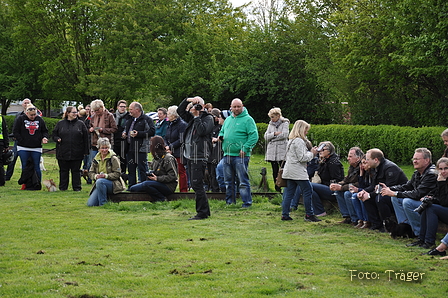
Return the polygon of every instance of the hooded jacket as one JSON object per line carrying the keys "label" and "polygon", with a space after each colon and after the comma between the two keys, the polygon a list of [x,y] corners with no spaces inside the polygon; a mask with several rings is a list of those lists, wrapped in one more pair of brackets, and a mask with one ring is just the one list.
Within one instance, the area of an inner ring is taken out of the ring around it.
{"label": "hooded jacket", "polygon": [[219,134],[220,137],[223,136],[222,148],[224,152],[224,156],[239,156],[241,151],[245,152],[246,156],[250,156],[253,148],[258,142],[258,131],[254,120],[249,114],[245,106],[243,110],[240,115],[234,116],[232,112],[232,114],[226,118]]}

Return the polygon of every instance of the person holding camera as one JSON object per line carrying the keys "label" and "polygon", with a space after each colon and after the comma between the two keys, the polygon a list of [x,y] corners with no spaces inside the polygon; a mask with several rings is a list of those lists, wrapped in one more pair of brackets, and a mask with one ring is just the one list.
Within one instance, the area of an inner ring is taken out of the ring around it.
{"label": "person holding camera", "polygon": [[210,209],[203,182],[208,158],[211,152],[211,137],[214,126],[213,117],[204,108],[204,101],[200,96],[185,98],[179,105],[177,112],[184,121],[188,123],[184,134],[181,134],[182,152],[187,161],[187,168],[189,172],[190,183],[196,195],[196,215],[190,218],[190,220],[201,220],[210,217]]}
{"label": "person holding camera", "polygon": [[388,187],[386,184],[380,183],[382,188],[381,193],[382,196],[390,196],[397,220],[398,224],[402,223],[406,223],[410,225],[415,235],[419,237],[420,229],[420,214],[414,211],[421,203],[421,199],[436,188],[437,178],[435,167],[432,163],[432,153],[426,148],[417,148],[413,156],[413,164],[415,171],[409,181],[404,184]]}
{"label": "person holding camera", "polygon": [[134,185],[129,188],[129,191],[134,192],[146,192],[156,201],[165,201],[167,196],[173,193],[176,189],[178,182],[177,178],[178,170],[176,158],[169,153],[167,153],[164,140],[161,136],[155,136],[151,138],[150,151],[154,159],[152,163],[152,170],[147,173],[146,172],[147,180],[143,182]]}
{"label": "person holding camera", "polygon": [[400,185],[405,184],[408,180],[403,170],[391,161],[385,158],[383,153],[379,148],[374,148],[366,151],[366,162],[373,173],[372,181],[370,185],[358,193],[358,198],[363,201],[371,224],[371,230],[377,230],[381,232],[386,232],[383,222],[383,220],[390,218],[394,213],[394,211],[390,195],[383,194],[378,191],[378,184],[391,185]]}
{"label": "person holding camera", "polygon": [[[418,236],[418,240],[406,246],[417,246],[428,249],[435,245],[435,241],[439,220],[447,224],[448,224],[448,157],[442,157],[437,161],[436,166],[438,173],[435,189],[421,199],[417,208],[415,208],[414,213],[421,214],[420,221],[420,232]],[[434,249],[426,253],[430,255],[446,255],[438,250]]]}

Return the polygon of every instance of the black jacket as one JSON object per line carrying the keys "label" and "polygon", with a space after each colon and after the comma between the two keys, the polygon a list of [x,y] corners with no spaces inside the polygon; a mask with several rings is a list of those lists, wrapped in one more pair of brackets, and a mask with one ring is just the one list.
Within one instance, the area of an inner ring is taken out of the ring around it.
{"label": "black jacket", "polygon": [[26,114],[22,114],[15,120],[13,130],[13,134],[17,141],[17,145],[20,146],[30,148],[42,148],[42,140],[44,137],[48,139],[48,130],[44,121],[40,116],[36,116],[34,120],[32,121],[28,118]]}
{"label": "black jacket", "polygon": [[[122,138],[122,134],[124,130],[125,132],[127,121],[132,118],[128,111],[122,117],[121,116],[117,125],[117,130],[114,134],[114,144],[117,144],[123,140]],[[116,120],[117,117],[117,112],[113,114],[113,115]],[[120,152],[116,152],[117,154]]]}
{"label": "black jacket", "polygon": [[[72,120],[64,119],[57,123],[53,131],[53,139],[56,144],[56,158],[60,160],[82,160],[85,155],[89,154],[89,145],[88,132],[86,126],[82,120],[76,119]],[[57,141],[61,138],[61,142]]]}
{"label": "black jacket", "polygon": [[[211,154],[208,160],[209,163],[216,165],[219,163],[222,158],[224,154],[222,148],[222,144],[219,140],[219,142],[212,143],[212,149]],[[222,126],[217,122],[216,121],[212,132],[212,139],[214,138],[218,138],[219,134],[220,131]]]}
{"label": "black jacket", "polygon": [[185,110],[189,103],[185,98],[180,104],[177,110],[178,113],[188,124],[181,140],[183,153],[188,152],[192,153],[190,157],[186,156],[184,157],[199,159],[207,161],[208,158],[211,152],[211,135],[214,125],[212,115],[205,110],[201,111],[199,117],[194,117],[190,112]]}
{"label": "black jacket", "polygon": [[391,186],[390,189],[397,192],[397,197],[402,198],[409,198],[415,200],[419,200],[426,195],[432,191],[436,188],[437,178],[437,173],[434,165],[429,165],[421,175],[418,171],[414,172],[410,180],[406,184]]}
{"label": "black jacket", "polygon": [[335,180],[338,182],[344,180],[344,171],[343,166],[337,154],[333,153],[327,158],[321,161],[318,167],[318,173],[321,179],[321,184],[329,186],[330,184],[330,180]]}
{"label": "black jacket", "polygon": [[372,198],[377,195],[374,193],[376,185],[381,182],[388,186],[391,186],[405,184],[408,180],[402,169],[398,167],[395,163],[387,159],[383,159],[380,163],[378,167],[373,170],[374,171],[371,185],[366,188],[365,191],[369,192]]}
{"label": "black jacket", "polygon": [[170,147],[171,152],[174,157],[179,158],[181,155],[181,137],[184,133],[187,126],[187,124],[182,118],[178,118],[171,122],[170,121],[167,128],[166,133],[164,138],[165,140],[166,145]]}
{"label": "black jacket", "polygon": [[149,152],[150,138],[155,135],[155,127],[153,122],[150,117],[149,117],[142,111],[141,115],[137,118],[130,117],[127,121],[125,130],[128,137],[129,135],[130,127],[134,121],[134,124],[132,130],[138,131],[136,137],[131,137],[129,145],[129,151],[136,152],[134,151],[141,152]]}
{"label": "black jacket", "polygon": [[435,198],[434,203],[440,204],[441,205],[445,207],[448,207],[448,179],[444,181],[437,181],[436,185],[437,185],[435,189],[429,194]]}

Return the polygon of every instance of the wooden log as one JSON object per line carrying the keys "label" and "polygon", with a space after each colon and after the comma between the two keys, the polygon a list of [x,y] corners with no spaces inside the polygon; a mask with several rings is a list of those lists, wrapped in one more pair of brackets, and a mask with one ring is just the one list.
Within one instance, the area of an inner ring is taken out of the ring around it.
{"label": "wooden log", "polygon": [[[122,192],[117,194],[109,195],[109,200],[113,202],[118,203],[124,201],[143,201],[156,202],[149,194],[140,192]],[[177,192],[168,196],[167,199],[169,201],[173,201],[183,199],[195,199],[195,193],[191,192],[183,193]],[[225,200],[225,193],[206,192],[208,199]],[[251,196],[262,196],[267,197],[270,199],[279,194],[278,192],[254,192]],[[238,198],[240,197],[238,192],[237,197]]]}

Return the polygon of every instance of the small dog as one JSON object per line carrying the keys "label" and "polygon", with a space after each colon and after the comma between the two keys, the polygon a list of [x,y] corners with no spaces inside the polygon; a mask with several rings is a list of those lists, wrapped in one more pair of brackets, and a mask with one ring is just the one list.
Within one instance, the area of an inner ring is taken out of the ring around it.
{"label": "small dog", "polygon": [[395,239],[399,237],[408,238],[415,238],[415,235],[410,225],[406,223],[402,223],[398,224],[394,219],[384,219],[384,225],[386,229],[390,234],[393,239]]}
{"label": "small dog", "polygon": [[50,179],[48,180],[43,180],[43,183],[46,187],[49,192],[53,192],[58,190],[56,185],[54,181],[52,180],[54,179]]}

